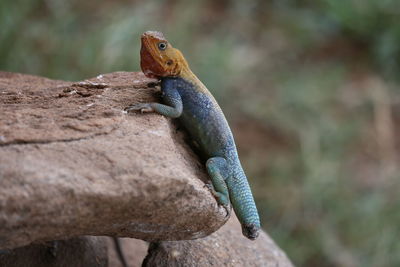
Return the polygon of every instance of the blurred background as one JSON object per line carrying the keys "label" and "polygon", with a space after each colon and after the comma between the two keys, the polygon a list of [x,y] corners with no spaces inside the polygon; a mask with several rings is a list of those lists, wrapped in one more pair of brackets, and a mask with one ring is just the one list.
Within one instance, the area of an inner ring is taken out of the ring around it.
{"label": "blurred background", "polygon": [[339,0],[211,1],[139,1],[117,0],[113,1],[43,0],[0,0],[0,70],[33,74],[56,79],[76,81],[114,71],[139,71],[140,34],[147,30],[159,30],[184,53],[193,70],[217,98],[232,126],[243,164],[253,189],[265,229],[297,266],[400,266],[400,182],[400,140],[400,93],[399,89],[400,51],[400,2],[395,0]]}

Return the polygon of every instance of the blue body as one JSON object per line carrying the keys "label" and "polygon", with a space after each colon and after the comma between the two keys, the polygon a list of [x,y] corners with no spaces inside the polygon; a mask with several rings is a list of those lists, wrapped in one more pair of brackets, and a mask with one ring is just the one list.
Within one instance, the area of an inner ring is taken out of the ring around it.
{"label": "blue body", "polygon": [[177,103],[182,106],[182,113],[178,118],[205,155],[209,158],[219,157],[226,160],[224,179],[229,192],[229,197],[236,214],[242,224],[243,231],[246,231],[245,227],[252,227],[258,230],[260,227],[259,217],[249,185],[239,160],[233,136],[227,121],[223,113],[214,98],[208,90],[188,80],[178,77],[166,77],[162,79],[161,87],[163,94],[164,101],[168,104],[176,105]]}

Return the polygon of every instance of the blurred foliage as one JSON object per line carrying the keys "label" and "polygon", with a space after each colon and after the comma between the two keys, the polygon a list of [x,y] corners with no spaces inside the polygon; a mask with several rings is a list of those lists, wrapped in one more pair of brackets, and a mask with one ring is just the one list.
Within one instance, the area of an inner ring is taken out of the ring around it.
{"label": "blurred foliage", "polygon": [[213,1],[103,1],[25,0],[1,0],[0,5],[0,70],[35,74],[57,79],[78,80],[117,70],[139,71],[139,36],[145,30],[162,30],[174,46],[182,50],[194,71],[218,99],[234,129],[244,167],[251,182],[265,228],[298,266],[400,266],[400,244],[396,241],[400,233],[399,192],[399,167],[400,103],[397,74],[400,70],[400,1],[348,0]]}

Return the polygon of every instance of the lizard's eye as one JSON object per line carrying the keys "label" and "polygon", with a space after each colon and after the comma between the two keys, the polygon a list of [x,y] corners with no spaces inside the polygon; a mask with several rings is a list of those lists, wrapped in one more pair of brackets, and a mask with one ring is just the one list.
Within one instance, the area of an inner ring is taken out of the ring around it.
{"label": "lizard's eye", "polygon": [[158,43],[158,48],[163,51],[164,50],[167,48],[167,43],[163,42],[159,42],[161,43]]}

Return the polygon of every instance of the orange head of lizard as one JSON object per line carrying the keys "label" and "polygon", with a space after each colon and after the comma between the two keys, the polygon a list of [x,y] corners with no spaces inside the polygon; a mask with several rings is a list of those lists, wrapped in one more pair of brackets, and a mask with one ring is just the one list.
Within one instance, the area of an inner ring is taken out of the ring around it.
{"label": "orange head of lizard", "polygon": [[177,49],[172,47],[172,46],[165,38],[161,32],[152,31],[148,31],[143,33],[141,37],[141,49],[140,53],[141,59],[141,68],[143,72],[147,77],[154,78],[164,77],[171,76],[176,76],[180,75],[183,70],[188,68],[188,65],[181,52]]}

